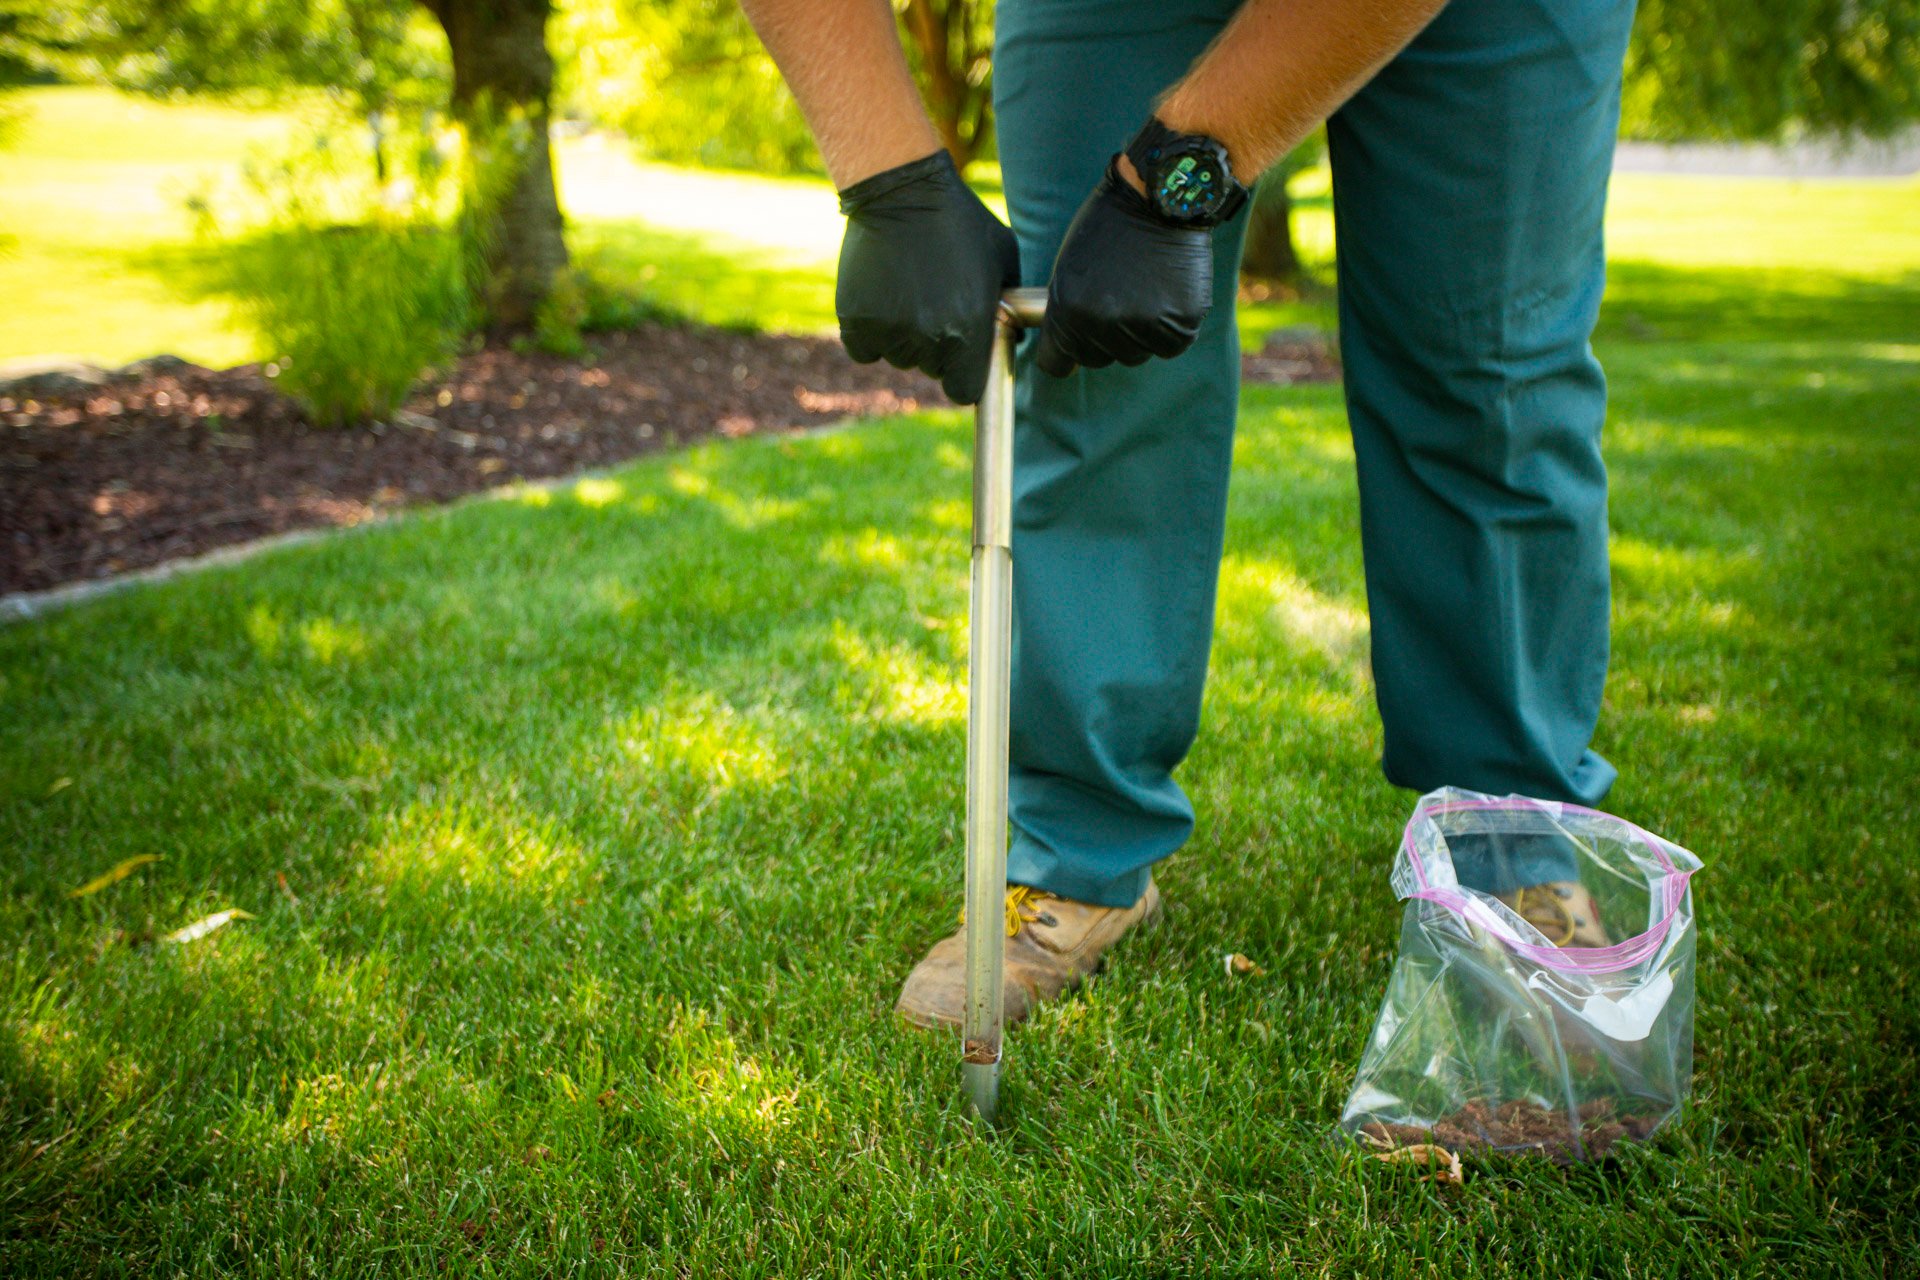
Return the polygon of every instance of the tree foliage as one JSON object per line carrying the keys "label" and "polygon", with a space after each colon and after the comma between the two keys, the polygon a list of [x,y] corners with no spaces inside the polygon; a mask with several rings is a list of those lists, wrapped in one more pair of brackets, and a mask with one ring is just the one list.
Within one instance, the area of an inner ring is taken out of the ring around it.
{"label": "tree foliage", "polygon": [[1776,140],[1804,134],[1887,135],[1920,117],[1920,0],[1641,0],[1628,56],[1622,127],[1632,136],[1670,139],[1697,138]]}
{"label": "tree foliage", "polygon": [[987,152],[992,137],[991,60],[993,33],[993,0],[896,0],[910,62],[941,140],[961,170]]}
{"label": "tree foliage", "polygon": [[737,0],[569,0],[554,25],[554,48],[561,65],[559,96],[565,108],[622,130],[647,154],[661,160],[780,173],[817,172],[822,167],[806,124],[772,61],[746,21]]}
{"label": "tree foliage", "polygon": [[445,50],[425,12],[409,0],[38,0],[16,39],[22,48],[37,50],[39,63],[77,78],[102,80],[141,93],[218,93],[315,88],[346,97],[356,109],[367,112],[444,100],[449,69]]}
{"label": "tree foliage", "polygon": [[[560,11],[553,44],[562,65],[562,100],[569,109],[620,128],[656,159],[779,173],[820,172],[822,165],[804,120],[777,69],[734,0],[569,0]],[[962,167],[991,153],[991,77],[992,0],[895,0],[907,56],[942,141]]]}

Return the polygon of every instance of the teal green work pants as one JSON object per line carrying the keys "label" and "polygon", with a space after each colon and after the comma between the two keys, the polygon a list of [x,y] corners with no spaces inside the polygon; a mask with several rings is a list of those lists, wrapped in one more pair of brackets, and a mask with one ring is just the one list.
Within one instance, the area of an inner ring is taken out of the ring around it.
{"label": "teal green work pants", "polygon": [[[1607,791],[1615,770],[1590,749],[1609,651],[1606,481],[1599,448],[1606,386],[1589,344],[1603,286],[1602,219],[1632,0],[1455,0],[1329,122],[1345,388],[1358,471],[1375,683],[1389,780],[1420,791],[1444,784],[1592,803]],[[1048,378],[1020,359],[1016,459],[1010,879],[1085,901],[1125,906],[1142,893],[1150,867],[1189,837],[1194,811],[1172,776],[1196,734],[1211,636],[1240,372],[1234,301],[1244,217],[1215,231],[1215,306],[1195,345],[1180,358]],[[1045,284],[1068,223],[1109,159],[1232,15],[1236,0],[998,0],[994,95],[1005,188],[1026,284]]]}

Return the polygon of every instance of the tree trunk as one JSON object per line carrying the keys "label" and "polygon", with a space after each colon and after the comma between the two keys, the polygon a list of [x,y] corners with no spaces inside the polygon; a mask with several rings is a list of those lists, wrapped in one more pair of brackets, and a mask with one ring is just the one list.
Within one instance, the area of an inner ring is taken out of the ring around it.
{"label": "tree trunk", "polygon": [[491,327],[502,331],[528,328],[568,258],[556,193],[549,141],[550,101],[554,67],[545,39],[551,0],[423,0],[447,34],[453,70],[452,113],[466,131],[479,179],[471,181],[467,199],[490,229],[486,239],[484,299]]}
{"label": "tree trunk", "polygon": [[977,28],[981,22],[973,0],[906,0],[902,14],[903,23],[918,52],[922,86],[930,118],[958,168],[964,170],[980,153],[990,130],[990,89],[981,77],[969,74],[971,69],[985,58],[987,50],[979,46]]}
{"label": "tree trunk", "polygon": [[1251,278],[1290,284],[1297,283],[1303,274],[1303,268],[1296,251],[1291,232],[1291,201],[1286,188],[1286,174],[1277,170],[1258,185],[1251,205],[1241,266],[1242,275]]}

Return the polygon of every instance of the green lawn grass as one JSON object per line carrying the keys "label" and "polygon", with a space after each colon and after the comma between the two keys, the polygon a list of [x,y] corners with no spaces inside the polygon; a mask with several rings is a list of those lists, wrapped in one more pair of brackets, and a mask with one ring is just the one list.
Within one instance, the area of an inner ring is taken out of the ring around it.
{"label": "green lawn grass", "polygon": [[[1194,843],[1160,870],[1170,914],[1081,995],[1046,1009],[1011,1040],[1005,1135],[980,1135],[961,1104],[955,1041],[902,1029],[887,1011],[900,979],[958,908],[968,467],[966,417],[933,412],[811,437],[706,446],[548,492],[514,492],[356,532],[0,631],[0,1271],[8,1275],[1451,1275],[1579,1276],[1908,1274],[1920,1265],[1920,889],[1913,790],[1920,773],[1920,263],[1897,231],[1910,185],[1834,187],[1862,212],[1846,250],[1808,264],[1827,206],[1788,184],[1747,184],[1705,266],[1663,255],[1657,229],[1617,268],[1599,345],[1612,380],[1616,650],[1599,744],[1623,770],[1608,806],[1697,850],[1702,928],[1696,1104],[1677,1130],[1598,1169],[1475,1161],[1457,1189],[1352,1156],[1329,1135],[1390,967],[1398,922],[1386,871],[1410,799],[1378,778],[1350,447],[1332,388],[1247,390],[1203,737],[1183,775],[1202,812]],[[228,906],[255,914],[193,944],[144,940]],[[66,891],[138,854],[164,858],[83,900]],[[1228,976],[1227,951],[1253,957],[1263,976]]]}
{"label": "green lawn grass", "polygon": [[249,153],[286,141],[300,125],[291,112],[153,102],[97,88],[55,87],[19,91],[21,117],[16,135],[0,151],[0,312],[0,361],[57,354],[115,365],[167,350],[215,366],[249,359],[250,341],[232,322],[225,305],[184,286],[195,248],[188,198],[232,180]]}

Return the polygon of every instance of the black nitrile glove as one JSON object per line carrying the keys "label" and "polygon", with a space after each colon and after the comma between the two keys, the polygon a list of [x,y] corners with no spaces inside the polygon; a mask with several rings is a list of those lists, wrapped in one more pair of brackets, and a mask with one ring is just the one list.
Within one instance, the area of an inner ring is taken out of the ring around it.
{"label": "black nitrile glove", "polygon": [[869,363],[882,358],[899,368],[916,368],[939,379],[948,397],[960,405],[978,402],[984,390],[999,300],[1003,291],[1019,283],[1018,253],[1014,236],[962,181],[948,153],[943,151],[870,177],[840,192],[840,209],[848,218],[839,261],[836,303],[843,346],[856,362]]}
{"label": "black nitrile glove", "polygon": [[1120,178],[1110,162],[1106,174],[1073,219],[1054,264],[1045,317],[1035,355],[1036,366],[1049,375],[1064,378],[1077,364],[1096,369],[1115,362],[1134,367],[1153,357],[1176,357],[1192,344],[1211,306],[1212,250],[1210,231],[1173,225],[1161,218],[1145,197]]}

